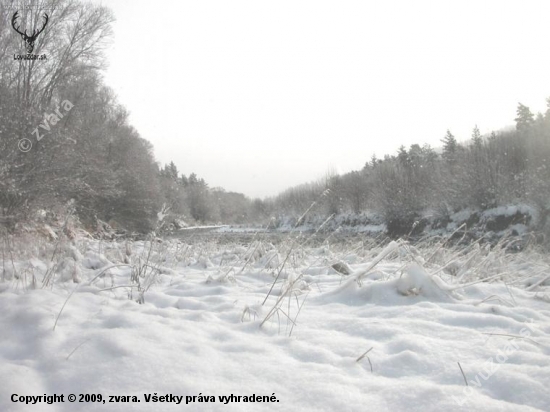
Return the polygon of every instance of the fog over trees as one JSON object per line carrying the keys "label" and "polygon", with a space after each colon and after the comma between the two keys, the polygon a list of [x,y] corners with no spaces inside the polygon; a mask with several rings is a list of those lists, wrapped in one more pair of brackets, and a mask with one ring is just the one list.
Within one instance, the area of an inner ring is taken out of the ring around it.
{"label": "fog over trees", "polygon": [[[153,156],[153,147],[129,124],[128,113],[101,77],[105,65],[105,51],[112,41],[114,16],[107,7],[71,0],[53,1],[49,25],[36,41],[34,53],[47,53],[47,60],[12,59],[13,51],[23,49],[20,36],[14,34],[11,24],[13,9],[0,2],[0,218],[13,230],[19,222],[33,221],[39,211],[66,213],[70,210],[84,226],[92,228],[102,221],[129,231],[146,232],[157,226],[160,211],[165,217],[166,227],[210,223],[275,225],[291,220],[295,223],[309,209],[309,216],[321,219],[334,215],[374,213],[384,219],[390,233],[405,234],[427,213],[442,218],[466,208],[481,210],[509,204],[526,203],[538,209],[543,226],[550,209],[550,98],[546,113],[532,113],[528,107],[518,103],[515,129],[505,129],[481,136],[479,127],[473,124],[471,136],[454,136],[451,130],[442,131],[441,146],[434,148],[419,142],[382,158],[366,153],[364,168],[340,175],[331,171],[317,181],[291,188],[272,198],[251,200],[244,195],[213,187],[182,164],[159,164]],[[19,24],[28,27],[39,27],[44,17],[38,9],[32,9]],[[33,145],[29,150],[22,150],[21,143],[26,138]],[[379,139],[385,136],[365,136],[365,139]]]}

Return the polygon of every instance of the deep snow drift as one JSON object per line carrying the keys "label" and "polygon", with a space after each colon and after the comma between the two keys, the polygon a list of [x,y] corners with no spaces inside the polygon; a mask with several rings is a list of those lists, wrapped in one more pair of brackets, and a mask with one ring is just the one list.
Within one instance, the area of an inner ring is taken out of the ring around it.
{"label": "deep snow drift", "polygon": [[[250,245],[205,243],[190,245],[179,241],[120,243],[86,240],[50,245],[34,240],[13,244],[15,259],[5,257],[0,272],[0,411],[278,411],[550,411],[550,301],[548,257],[531,252],[511,254],[474,245],[461,251],[435,245],[414,247],[401,241],[378,245],[360,238],[342,245],[325,242],[319,247],[308,246],[308,239],[294,239],[291,234],[276,247],[258,236]],[[64,403],[27,405],[12,402],[11,396],[64,395]],[[220,397],[231,395],[268,397],[276,402],[223,402]],[[101,394],[105,402],[67,402],[68,394]],[[182,395],[182,404],[146,402],[146,396]],[[135,396],[139,403],[109,403],[109,396]],[[350,274],[339,274],[345,266]]]}

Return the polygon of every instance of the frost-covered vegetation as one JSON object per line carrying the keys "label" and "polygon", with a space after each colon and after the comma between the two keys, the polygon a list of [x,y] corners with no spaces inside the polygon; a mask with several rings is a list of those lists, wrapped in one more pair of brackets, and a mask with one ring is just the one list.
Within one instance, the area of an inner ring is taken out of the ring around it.
{"label": "frost-covered vegetation", "polygon": [[[77,236],[71,239],[59,232],[55,242],[32,235],[24,239],[3,235],[0,283],[0,376],[5,377],[0,396],[1,410],[27,410],[24,405],[13,404],[6,394],[89,393],[137,395],[141,402],[132,410],[152,410],[142,397],[148,393],[184,395],[275,395],[280,403],[265,405],[266,410],[338,410],[345,404],[349,410],[386,410],[462,410],[466,408],[509,411],[547,411],[550,405],[546,384],[550,379],[547,361],[550,351],[550,259],[533,245],[520,253],[509,253],[509,240],[503,239],[495,246],[472,243],[469,247],[451,245],[450,238],[431,237],[413,245],[403,240],[315,233],[211,232],[198,238],[162,240],[153,236],[144,241],[103,241]],[[195,402],[187,406],[195,410],[258,410],[243,403],[207,405]],[[57,404],[55,410],[90,410],[86,404]],[[125,403],[101,405],[104,410],[129,410]],[[154,410],[174,410],[175,405],[157,404]]]}

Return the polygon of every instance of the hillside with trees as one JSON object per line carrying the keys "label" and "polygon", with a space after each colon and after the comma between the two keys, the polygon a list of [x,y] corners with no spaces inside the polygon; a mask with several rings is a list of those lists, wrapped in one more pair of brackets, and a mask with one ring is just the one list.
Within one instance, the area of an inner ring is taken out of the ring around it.
{"label": "hillside with trees", "polygon": [[401,235],[409,233],[415,224],[426,216],[443,221],[456,212],[467,209],[482,211],[500,206],[526,204],[534,208],[538,217],[537,225],[541,230],[545,227],[550,208],[550,99],[547,99],[548,110],[535,116],[528,107],[518,104],[515,129],[493,132],[487,136],[482,136],[477,125],[473,128],[471,136],[462,143],[448,130],[441,140],[441,148],[435,149],[427,145],[412,144],[409,148],[401,146],[395,155],[387,155],[380,159],[373,155],[363,169],[342,175],[330,174],[316,182],[292,188],[272,199],[266,201],[264,207],[273,215],[298,217],[315,202],[315,208],[308,214],[319,221],[333,215],[345,214],[358,215],[373,212],[383,219],[390,234]]}
{"label": "hillside with trees", "polygon": [[[114,16],[107,7],[69,0],[51,2],[49,26],[36,41],[34,53],[47,53],[47,60],[16,60],[11,56],[22,47],[20,37],[14,33],[11,22],[13,11],[6,2],[0,3],[0,219],[9,229],[14,229],[18,223],[32,221],[44,210],[51,215],[65,215],[69,213],[87,228],[93,230],[100,221],[131,231],[146,232],[157,226],[158,211],[168,212],[170,216],[178,216],[189,224],[211,222],[244,223],[248,218],[246,210],[251,203],[243,194],[227,193],[222,189],[210,189],[205,181],[192,173],[187,177],[180,175],[174,163],[161,167],[154,157],[152,145],[130,124],[128,111],[119,103],[113,91],[105,85],[102,74],[106,66],[105,51],[112,41]],[[32,9],[19,24],[32,28],[42,23],[44,14],[38,9]],[[20,146],[21,141],[32,145],[28,151]]]}
{"label": "hillside with trees", "polygon": [[[190,171],[183,174],[173,162],[163,166],[155,160],[152,145],[129,123],[129,113],[117,100],[117,96],[104,82],[102,74],[106,66],[105,50],[112,42],[114,16],[107,7],[70,0],[52,2],[50,25],[36,41],[35,53],[47,53],[47,60],[12,59],[13,51],[22,49],[21,40],[12,30],[12,8],[0,2],[0,220],[12,231],[20,223],[35,220],[38,214],[71,215],[83,226],[92,230],[101,222],[130,231],[147,232],[158,226],[159,212],[166,228],[176,229],[186,225],[218,223],[276,225],[291,221],[296,225],[298,218],[308,211],[307,219],[325,219],[332,216],[374,213],[384,221],[391,235],[407,234],[427,215],[443,221],[456,212],[467,209],[484,210],[511,204],[528,204],[537,210],[539,227],[545,226],[550,208],[550,98],[546,113],[533,114],[528,107],[518,104],[515,130],[498,131],[482,137],[478,126],[473,127],[472,136],[460,143],[450,130],[443,136],[441,149],[414,143],[380,159],[373,155],[364,168],[341,175],[330,173],[319,181],[294,187],[272,198],[251,200],[244,195],[210,187],[206,181]],[[19,23],[29,27],[37,27],[44,17],[37,8]],[[33,146],[28,150],[21,147],[22,141]]]}

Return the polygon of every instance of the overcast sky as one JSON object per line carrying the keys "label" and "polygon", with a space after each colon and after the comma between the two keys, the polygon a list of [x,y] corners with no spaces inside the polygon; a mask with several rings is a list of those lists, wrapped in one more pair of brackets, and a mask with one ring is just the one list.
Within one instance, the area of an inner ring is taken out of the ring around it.
{"label": "overcast sky", "polygon": [[214,187],[219,186],[254,197],[272,196],[288,187],[320,178],[329,168],[343,173],[361,168],[372,155],[394,154],[401,144],[428,143],[436,147],[449,128],[460,141],[468,139],[476,123],[483,134],[513,124],[518,101],[535,111],[545,111],[545,99],[550,96],[550,1],[457,1],[264,1],[104,0],[100,2],[112,8],[116,16],[114,43],[108,53],[110,65],[105,78],[131,113],[130,121],[144,137],[154,144],[156,157],[162,164],[173,160],[183,174],[196,173]]}

